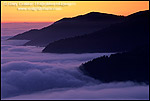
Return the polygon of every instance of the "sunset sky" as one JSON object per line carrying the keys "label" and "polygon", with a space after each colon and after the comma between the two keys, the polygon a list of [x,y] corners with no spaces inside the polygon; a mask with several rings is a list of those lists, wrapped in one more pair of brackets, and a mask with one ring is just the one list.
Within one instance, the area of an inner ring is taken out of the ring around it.
{"label": "sunset sky", "polygon": [[[149,1],[52,1],[54,2],[50,1],[1,1],[1,21],[2,23],[15,22],[53,22],[58,20],[64,17],[73,17],[79,15],[85,14],[93,11],[95,12],[99,12],[112,14],[121,15],[127,16],[128,15],[136,12],[145,10],[149,10]],[[41,6],[37,5],[35,7],[35,3],[57,3],[71,3],[74,5],[68,6],[49,6],[51,5],[45,6],[46,5]],[[43,10],[39,11],[23,10],[17,10],[20,8],[38,8],[36,7],[49,8],[57,8],[60,10],[46,10],[48,11]],[[24,3],[28,3],[33,4],[29,6],[21,5]]]}

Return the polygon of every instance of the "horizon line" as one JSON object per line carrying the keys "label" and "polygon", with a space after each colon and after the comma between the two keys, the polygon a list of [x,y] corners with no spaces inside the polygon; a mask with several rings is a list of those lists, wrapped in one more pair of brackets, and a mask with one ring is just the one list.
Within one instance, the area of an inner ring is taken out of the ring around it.
{"label": "horizon line", "polygon": [[56,21],[52,22],[53,21],[48,22],[42,21],[44,22],[40,22],[36,21],[38,22],[0,22],[3,23],[54,23]]}

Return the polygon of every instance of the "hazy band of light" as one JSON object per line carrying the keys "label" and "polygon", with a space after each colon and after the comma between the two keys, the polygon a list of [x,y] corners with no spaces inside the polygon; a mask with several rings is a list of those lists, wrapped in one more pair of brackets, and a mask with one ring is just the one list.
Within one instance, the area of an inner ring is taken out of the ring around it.
{"label": "hazy band of light", "polygon": [[[96,12],[109,13],[111,14],[122,15],[126,16],[135,12],[136,12],[149,9],[149,1],[1,1],[1,21],[4,22],[53,22],[58,20],[64,17],[71,17],[88,13],[93,11]],[[8,3],[20,3],[34,3],[36,2],[42,5],[37,7],[52,7],[50,6],[43,6],[42,3],[45,4],[50,2],[52,4],[57,3],[55,4],[64,3],[72,3],[75,5],[70,5],[66,6],[66,5],[57,6],[55,7],[59,7],[63,10],[54,10],[34,11],[30,10],[20,11],[16,9],[19,7],[28,7],[32,8],[34,6],[10,6],[8,5],[6,6],[3,4]]]}

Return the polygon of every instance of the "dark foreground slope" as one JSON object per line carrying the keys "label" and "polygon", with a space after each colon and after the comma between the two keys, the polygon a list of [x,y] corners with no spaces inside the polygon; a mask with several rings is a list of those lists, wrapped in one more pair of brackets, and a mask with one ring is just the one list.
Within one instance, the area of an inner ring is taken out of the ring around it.
{"label": "dark foreground slope", "polygon": [[64,18],[58,21],[57,21],[51,25],[47,27],[43,28],[39,30],[36,29],[25,32],[17,35],[9,39],[10,40],[31,40],[24,45],[44,46],[45,46],[52,42],[60,39],[67,38],[75,36],[87,34],[101,29],[106,27],[112,24],[120,22],[125,17],[121,16],[118,16],[110,14],[100,13],[96,12],[92,12],[84,15],[80,15],[76,17],[70,18]]}
{"label": "dark foreground slope", "polygon": [[131,81],[140,82],[144,82],[149,84],[149,50],[148,46],[143,46],[145,47],[140,47],[134,50],[129,52],[121,53],[114,54],[109,57],[105,56],[99,58],[93,59],[93,60],[83,64],[79,67],[82,72],[86,75],[88,75],[94,78],[104,82],[121,81]]}
{"label": "dark foreground slope", "polygon": [[49,44],[43,51],[43,52],[58,53],[82,53],[101,52],[118,52],[127,51],[132,49],[140,45],[142,45],[148,43],[149,43],[149,11],[142,11],[131,15],[127,16],[125,22],[120,23],[112,25],[111,26],[101,30],[97,31],[93,33],[75,37],[71,38],[63,39]]}

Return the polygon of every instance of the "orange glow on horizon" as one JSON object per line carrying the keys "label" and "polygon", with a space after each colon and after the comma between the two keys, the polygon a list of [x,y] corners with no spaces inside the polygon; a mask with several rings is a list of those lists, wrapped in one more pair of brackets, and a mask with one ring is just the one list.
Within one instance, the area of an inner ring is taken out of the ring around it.
{"label": "orange glow on horizon", "polygon": [[[1,1],[1,21],[2,23],[17,22],[54,22],[62,18],[67,17],[73,17],[78,15],[82,15],[91,12],[99,12],[113,14],[118,15],[122,15],[126,16],[136,12],[145,10],[149,10],[149,1]],[[34,2],[43,3],[48,3],[46,2],[56,3],[60,2],[65,3],[75,3],[76,5],[60,7],[61,6],[57,6],[63,10],[49,11],[20,11],[16,9],[20,7],[26,8],[31,7],[31,8],[35,6],[11,6],[7,4],[11,3],[20,3],[18,2],[25,3],[36,3]],[[5,5],[6,4],[8,5]]]}

